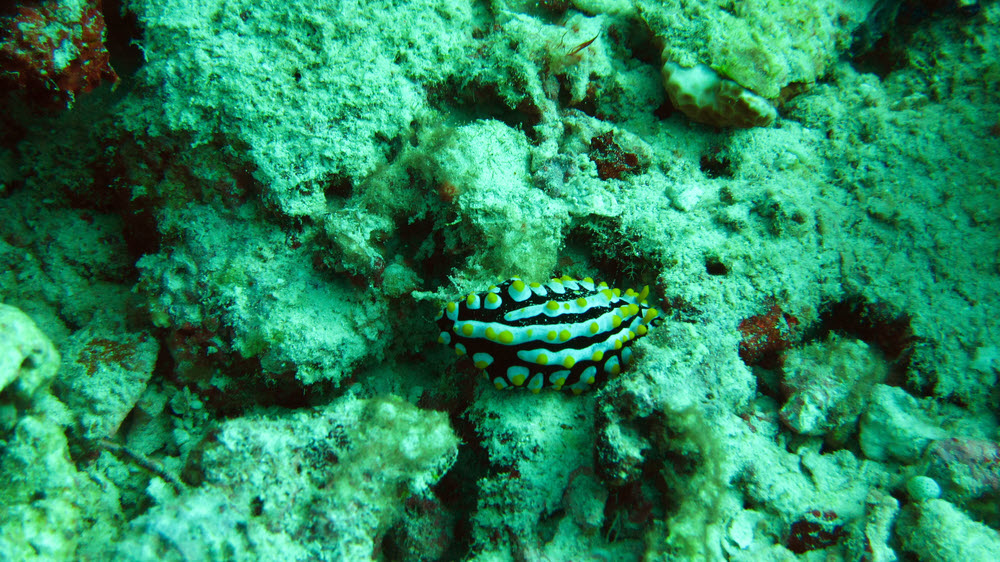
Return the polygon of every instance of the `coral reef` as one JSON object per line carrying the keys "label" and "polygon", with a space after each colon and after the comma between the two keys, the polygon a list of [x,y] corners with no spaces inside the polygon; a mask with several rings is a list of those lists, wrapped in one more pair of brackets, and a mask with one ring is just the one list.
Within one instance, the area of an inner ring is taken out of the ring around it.
{"label": "coral reef", "polygon": [[[92,526],[100,508],[109,507],[116,499],[83,473],[78,472],[70,458],[67,441],[62,428],[48,420],[33,416],[26,416],[21,418],[5,440],[3,453],[0,457],[0,475],[4,483],[0,492],[0,518],[4,523],[0,529],[0,553],[4,558],[14,560],[69,560],[75,558],[79,546],[87,537],[86,530]],[[114,517],[114,511],[107,511],[100,519]]]}
{"label": "coral reef", "polygon": [[[0,559],[18,560],[898,560],[999,560],[1000,349],[999,236],[1000,3],[833,2],[647,0],[400,0],[264,3],[247,0],[129,0],[120,6],[80,0],[41,0],[0,11],[5,108],[0,147]],[[574,278],[558,330],[530,307],[548,308],[550,298],[528,294],[565,291]],[[621,351],[573,355],[570,346],[620,340]],[[586,279],[650,291],[615,293]],[[655,330],[641,324],[646,308],[657,311]],[[543,362],[547,380],[519,370]],[[490,362],[511,368],[484,381]],[[539,393],[497,391],[498,382]],[[473,357],[464,361],[437,338]]]}
{"label": "coral reef", "polygon": [[225,557],[227,552],[237,552],[244,559],[278,557],[296,560],[324,560],[371,559],[378,550],[380,537],[403,516],[402,501],[409,497],[434,497],[430,488],[454,462],[458,442],[443,414],[423,411],[394,397],[365,400],[343,399],[317,412],[294,414],[290,416],[245,418],[227,422],[201,440],[185,470],[186,481],[199,486],[176,494],[161,489],[159,505],[132,522],[118,546],[117,555],[139,560],[155,560],[164,556],[193,559]]}

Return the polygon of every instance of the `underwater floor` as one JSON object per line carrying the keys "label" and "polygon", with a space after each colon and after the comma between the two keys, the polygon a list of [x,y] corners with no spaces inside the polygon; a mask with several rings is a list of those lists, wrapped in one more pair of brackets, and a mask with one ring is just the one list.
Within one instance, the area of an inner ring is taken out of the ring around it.
{"label": "underwater floor", "polygon": [[745,0],[372,0],[25,0],[0,12],[0,560],[684,560],[1000,561],[1000,2],[983,0]]}

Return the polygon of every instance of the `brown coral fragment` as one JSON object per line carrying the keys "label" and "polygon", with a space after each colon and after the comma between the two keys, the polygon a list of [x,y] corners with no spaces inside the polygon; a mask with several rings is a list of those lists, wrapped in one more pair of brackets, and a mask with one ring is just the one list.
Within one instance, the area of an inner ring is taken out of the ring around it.
{"label": "brown coral fragment", "polygon": [[599,177],[603,180],[614,179],[620,179],[624,175],[640,174],[642,168],[638,156],[621,148],[614,140],[613,132],[609,131],[603,134],[595,136],[591,139],[591,146],[590,159],[596,164]]}
{"label": "brown coral fragment", "polygon": [[44,1],[35,6],[21,6],[14,16],[0,18],[0,65],[5,69],[0,78],[23,90],[46,92],[41,99],[56,105],[72,103],[76,93],[93,91],[104,80],[116,82],[119,78],[110,64],[110,56],[104,44],[105,23],[100,0],[88,0],[75,5],[51,1]]}
{"label": "brown coral fragment", "polygon": [[800,322],[793,315],[783,312],[778,304],[773,304],[769,310],[765,313],[745,318],[739,325],[739,329],[742,335],[742,339],[739,349],[739,355],[746,365],[760,365],[768,368],[776,366],[779,361],[779,354],[790,347],[798,337],[796,328]]}
{"label": "brown coral fragment", "polygon": [[722,77],[706,65],[700,64],[690,68],[686,68],[672,62],[666,62],[662,69],[664,86],[672,104],[694,121],[718,127],[736,127],[745,128],[770,126],[778,115],[775,109],[768,100],[754,93],[733,81]]}

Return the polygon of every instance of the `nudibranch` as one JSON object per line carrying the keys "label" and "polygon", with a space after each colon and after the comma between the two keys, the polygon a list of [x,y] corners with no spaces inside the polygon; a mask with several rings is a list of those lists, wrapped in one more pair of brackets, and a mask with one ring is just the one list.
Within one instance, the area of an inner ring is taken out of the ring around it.
{"label": "nudibranch", "polygon": [[545,283],[527,283],[518,278],[513,278],[477,294],[447,304],[436,319],[440,329],[439,342],[452,346],[459,356],[470,356],[474,364],[499,389],[526,388],[537,394],[542,388],[569,389],[578,394],[601,380],[618,375],[631,358],[631,344],[661,322],[658,310],[647,303],[648,285],[640,293],[630,289],[624,291],[586,278],[579,280],[564,276]]}

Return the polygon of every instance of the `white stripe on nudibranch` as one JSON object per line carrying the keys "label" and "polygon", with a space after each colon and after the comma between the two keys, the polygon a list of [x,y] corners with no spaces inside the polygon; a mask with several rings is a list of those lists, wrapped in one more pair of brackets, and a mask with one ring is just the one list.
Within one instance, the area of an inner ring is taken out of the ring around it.
{"label": "white stripe on nudibranch", "polygon": [[564,277],[544,283],[527,283],[515,277],[480,294],[471,294],[461,300],[447,304],[437,320],[440,329],[439,342],[454,346],[458,355],[470,354],[475,364],[497,388],[526,388],[537,393],[542,387],[568,388],[578,393],[606,377],[617,375],[632,355],[629,346],[661,321],[657,309],[647,304],[648,286],[638,293],[630,289],[623,292],[588,278],[581,280]]}

